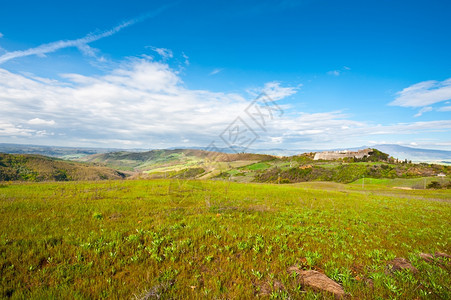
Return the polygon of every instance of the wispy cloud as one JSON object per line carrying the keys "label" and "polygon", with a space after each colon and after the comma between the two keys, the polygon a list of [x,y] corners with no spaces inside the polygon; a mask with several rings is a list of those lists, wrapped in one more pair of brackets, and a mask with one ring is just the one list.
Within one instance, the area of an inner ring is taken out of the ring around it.
{"label": "wispy cloud", "polygon": [[283,87],[280,82],[274,81],[266,83],[262,88],[252,88],[247,90],[247,91],[252,97],[256,97],[262,93],[263,92],[270,98],[273,100],[279,100],[285,98],[294,94],[302,87],[302,83],[296,86]]}
{"label": "wispy cloud", "polygon": [[331,70],[333,71],[328,71],[327,74],[329,75],[338,76],[340,75],[340,71],[338,70]]}
{"label": "wispy cloud", "polygon": [[90,43],[106,37],[110,36],[131,25],[136,21],[132,20],[123,23],[117,26],[112,29],[99,34],[89,34],[82,38],[74,40],[62,40],[50,43],[44,44],[34,48],[30,48],[26,50],[23,50],[8,52],[0,56],[0,64],[13,59],[32,55],[43,56],[46,54],[54,52],[61,49],[71,47],[75,47],[79,49],[82,53],[88,54],[93,54],[93,50],[87,45]]}
{"label": "wispy cloud", "polygon": [[214,75],[219,73],[223,71],[225,69],[221,68],[216,68],[210,72],[209,75]]}
{"label": "wispy cloud", "polygon": [[159,48],[151,46],[147,47],[149,48],[157,53],[165,60],[173,57],[173,53],[172,50],[165,48]]}
{"label": "wispy cloud", "polygon": [[429,112],[433,110],[433,108],[429,106],[430,107],[424,107],[420,109],[418,113],[413,116],[415,117],[419,117],[423,115],[424,113]]}
{"label": "wispy cloud", "polygon": [[437,110],[441,112],[446,112],[451,111],[451,106],[443,106],[445,107],[441,107]]}
{"label": "wispy cloud", "polygon": [[280,100],[287,97],[297,93],[298,89],[303,85],[300,84],[294,87],[282,87],[280,82],[279,82],[273,81],[275,82],[270,82],[265,84],[264,89],[263,87],[262,92],[264,92],[273,100]]}
{"label": "wispy cloud", "polygon": [[189,66],[190,63],[189,58],[186,54],[182,52],[182,57],[186,60],[184,61],[185,65]]}
{"label": "wispy cloud", "polygon": [[4,36],[3,33],[0,32],[0,38],[2,38]]}
{"label": "wispy cloud", "polygon": [[339,76],[344,73],[351,70],[351,68],[347,66],[343,66],[341,69],[328,71],[327,74],[330,75],[335,76]]}
{"label": "wispy cloud", "polygon": [[444,101],[451,99],[451,78],[443,81],[424,81],[410,86],[397,93],[396,99],[390,103],[390,105],[406,107],[422,107],[427,106]]}
{"label": "wispy cloud", "polygon": [[34,125],[45,125],[52,126],[56,124],[54,120],[49,120],[49,121],[38,118],[35,118],[28,121],[27,124]]}
{"label": "wispy cloud", "polygon": [[140,22],[155,16],[159,14],[170,6],[165,6],[152,12],[150,12],[141,16],[124,22],[116,26],[109,30],[98,33],[90,33],[81,38],[73,40],[62,40],[41,45],[37,47],[28,49],[8,52],[0,56],[0,64],[4,63],[10,60],[31,55],[44,56],[49,53],[52,53],[63,48],[74,47],[79,49],[83,54],[94,57],[96,50],[92,48],[87,44],[94,42],[103,38],[111,36],[117,33],[123,29]]}

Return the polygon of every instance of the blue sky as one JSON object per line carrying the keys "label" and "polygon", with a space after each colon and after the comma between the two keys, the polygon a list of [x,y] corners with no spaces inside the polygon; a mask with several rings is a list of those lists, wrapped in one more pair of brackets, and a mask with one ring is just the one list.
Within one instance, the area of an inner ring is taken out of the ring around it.
{"label": "blue sky", "polygon": [[[437,149],[451,150],[451,17],[451,3],[447,1],[334,1],[319,0],[286,1],[7,1],[0,6],[0,142],[76,146],[135,148],[153,148],[207,146],[213,141],[219,147],[229,144],[223,133],[233,127],[238,116],[243,123],[236,130],[256,133],[250,148],[323,149],[390,143]],[[262,128],[245,111],[263,91],[284,113],[269,117]]]}

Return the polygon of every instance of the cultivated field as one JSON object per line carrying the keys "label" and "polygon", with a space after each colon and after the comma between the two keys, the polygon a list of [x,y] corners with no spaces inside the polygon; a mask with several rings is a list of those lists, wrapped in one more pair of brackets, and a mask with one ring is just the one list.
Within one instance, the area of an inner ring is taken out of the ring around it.
{"label": "cultivated field", "polygon": [[[33,183],[0,183],[0,297],[47,299],[52,298],[169,298],[244,299],[258,296],[285,299],[314,299],[331,298],[330,294],[318,292],[302,284],[296,273],[287,271],[292,266],[319,271],[342,285],[349,299],[415,299],[420,298],[451,299],[451,263],[446,259],[427,261],[420,258],[419,253],[451,252],[451,190],[402,190],[378,184],[343,184],[327,182],[311,182],[286,185],[232,183],[225,181],[185,181],[171,180]],[[407,258],[418,271],[414,273],[408,270],[391,272],[386,264],[396,257]]]}

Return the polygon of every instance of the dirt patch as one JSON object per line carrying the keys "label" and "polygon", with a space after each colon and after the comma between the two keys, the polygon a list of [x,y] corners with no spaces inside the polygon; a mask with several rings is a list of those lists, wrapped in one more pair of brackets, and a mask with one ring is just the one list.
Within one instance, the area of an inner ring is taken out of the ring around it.
{"label": "dirt patch", "polygon": [[272,292],[276,291],[281,291],[285,289],[285,287],[280,281],[276,280],[275,280],[272,282],[268,281],[263,284],[258,288],[260,288],[259,295],[262,296],[269,296]]}
{"label": "dirt patch", "polygon": [[114,213],[112,214],[107,218],[111,220],[116,220],[124,216],[120,213]]}

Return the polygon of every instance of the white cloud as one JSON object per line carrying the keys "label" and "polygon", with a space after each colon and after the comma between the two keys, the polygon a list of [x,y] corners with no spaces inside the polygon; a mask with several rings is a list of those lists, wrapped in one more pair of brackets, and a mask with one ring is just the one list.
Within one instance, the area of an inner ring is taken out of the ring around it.
{"label": "white cloud", "polygon": [[173,57],[173,53],[172,50],[164,48],[162,48],[152,47],[152,46],[148,48],[150,48],[157,53],[165,60]]}
{"label": "white cloud", "polygon": [[277,144],[281,144],[283,141],[283,137],[279,136],[280,137],[270,137],[271,144],[272,143]]}
{"label": "white cloud", "polygon": [[92,57],[96,57],[96,56],[99,51],[100,50],[91,47],[87,44],[82,44],[78,46],[77,47],[82,54],[86,56]]}
{"label": "white cloud", "polygon": [[408,87],[397,93],[398,95],[394,101],[390,103],[390,105],[406,107],[421,107],[430,105],[451,99],[451,78],[440,82],[438,81],[426,81],[418,83]]}
{"label": "white cloud", "polygon": [[0,38],[2,38],[4,36],[3,33],[0,32]]}
{"label": "white cloud", "polygon": [[210,75],[214,75],[219,73],[223,71],[223,69],[221,68],[217,68],[213,70],[208,74]]}
{"label": "white cloud", "polygon": [[123,29],[142,21],[155,16],[164,10],[169,6],[165,6],[154,11],[133,19],[126,21],[111,29],[100,33],[90,33],[81,38],[73,40],[62,40],[41,45],[37,47],[28,49],[8,52],[0,56],[0,64],[16,58],[34,55],[44,57],[47,53],[51,53],[64,48],[72,47],[76,47],[84,54],[90,56],[94,56],[97,51],[89,46],[87,45],[103,38],[111,36],[117,33]]}
{"label": "white cloud", "polygon": [[36,132],[36,131],[29,129],[25,129],[11,123],[10,122],[0,121],[0,136],[13,137],[22,136],[20,137],[26,136],[26,137],[30,136],[34,133]]}
{"label": "white cloud", "polygon": [[446,112],[451,111],[451,106],[443,106],[445,107],[441,107],[437,110],[441,112]]}
{"label": "white cloud", "polygon": [[57,123],[53,120],[51,120],[47,121],[39,118],[35,118],[28,121],[27,124],[34,125],[41,125],[52,126],[56,124]]}
{"label": "white cloud", "polygon": [[424,107],[420,109],[418,113],[413,116],[415,117],[419,117],[425,113],[425,112],[429,112],[433,110],[432,107],[428,106],[429,107]]}
{"label": "white cloud", "polygon": [[[451,128],[451,120],[377,125],[352,120],[350,116],[338,111],[310,113],[302,113],[287,111],[284,116],[267,122],[265,133],[246,115],[245,110],[254,98],[263,91],[274,100],[280,100],[296,93],[301,86],[284,86],[278,82],[268,82],[263,87],[251,89],[251,98],[240,94],[188,89],[178,74],[165,63],[135,58],[121,64],[116,69],[103,76],[87,76],[80,74],[65,74],[63,81],[36,77],[29,74],[16,74],[0,68],[0,135],[3,140],[13,137],[22,137],[24,143],[32,143],[34,139],[51,144],[82,146],[124,147],[133,146],[160,148],[178,146],[186,139],[191,146],[206,146],[213,140],[219,140],[219,136],[236,117],[241,116],[261,137],[252,148],[269,147],[281,142],[285,147],[293,149],[323,147],[363,144],[372,136],[399,135],[414,135],[427,132],[448,132]],[[52,132],[45,131],[35,126],[52,126]]]}
{"label": "white cloud", "polygon": [[[215,93],[205,90],[190,90],[183,87],[183,83],[174,70],[165,64],[144,59],[132,59],[107,75],[101,76],[86,76],[79,74],[64,74],[65,82],[37,79],[30,76],[15,74],[0,68],[0,119],[13,123],[20,123],[26,125],[53,124],[56,134],[65,133],[68,140],[77,141],[82,139],[97,143],[101,140],[123,140],[140,141],[147,145],[169,146],[179,143],[181,132],[190,140],[212,139],[211,137],[219,134],[235,116],[244,111],[248,104],[243,96],[236,94]],[[2,134],[13,133],[12,129],[3,130]],[[35,131],[27,131],[31,136]]]}
{"label": "white cloud", "polygon": [[262,89],[258,89],[253,91],[251,89],[251,95],[252,93],[255,97],[256,96],[262,92],[267,93],[265,94],[273,100],[279,100],[295,94],[297,91],[302,85],[300,83],[298,86],[294,87],[282,87],[280,83],[281,82],[274,81],[266,83]]}

